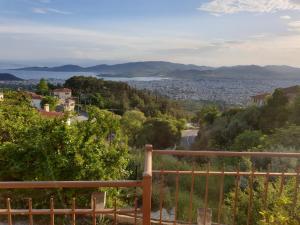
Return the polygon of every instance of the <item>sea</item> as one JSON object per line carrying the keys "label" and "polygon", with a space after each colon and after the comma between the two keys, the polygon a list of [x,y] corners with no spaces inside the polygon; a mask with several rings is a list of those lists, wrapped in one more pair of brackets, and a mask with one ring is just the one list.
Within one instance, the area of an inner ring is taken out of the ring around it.
{"label": "sea", "polygon": [[49,79],[66,80],[73,76],[90,76],[100,78],[106,80],[117,81],[121,81],[125,82],[130,81],[157,81],[165,79],[169,79],[168,78],[162,77],[150,77],[152,76],[144,77],[121,77],[113,76],[115,77],[104,76],[106,77],[97,76],[97,73],[89,72],[58,72],[36,71],[32,71],[14,70],[0,69],[0,73],[8,73],[16,76],[22,79],[29,80],[39,80],[43,78],[45,79]]}

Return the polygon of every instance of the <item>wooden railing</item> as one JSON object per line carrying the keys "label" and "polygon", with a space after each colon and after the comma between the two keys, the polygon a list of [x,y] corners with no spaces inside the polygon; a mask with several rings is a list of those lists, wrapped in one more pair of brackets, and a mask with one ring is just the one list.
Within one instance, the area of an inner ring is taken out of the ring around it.
{"label": "wooden railing", "polygon": [[[203,225],[208,225],[206,219],[211,210],[209,195],[211,187],[218,185],[218,198],[217,207],[212,210],[214,220],[219,224],[223,222],[222,219],[224,212],[225,201],[224,184],[225,177],[233,177],[234,184],[233,189],[232,223],[226,225],[239,224],[237,219],[241,178],[246,179],[249,190],[249,197],[247,210],[247,225],[252,224],[253,196],[254,195],[253,184],[255,178],[260,177],[264,178],[264,189],[262,195],[262,199],[263,204],[267,205],[269,185],[272,179],[276,177],[281,180],[280,187],[278,191],[278,196],[282,193],[285,187],[285,179],[296,179],[295,186],[293,191],[294,199],[293,204],[296,205],[298,200],[299,184],[299,165],[295,167],[295,171],[278,171],[275,167],[274,172],[270,167],[265,171],[256,171],[255,166],[249,171],[242,171],[238,165],[234,171],[227,171],[225,167],[218,170],[211,165],[210,159],[215,158],[239,158],[243,157],[254,158],[285,158],[300,159],[300,153],[257,152],[238,152],[216,151],[190,151],[168,150],[153,150],[152,145],[146,145],[145,153],[143,180],[106,181],[59,181],[25,182],[0,182],[0,191],[6,190],[33,189],[31,190],[42,189],[88,189],[111,188],[121,189],[124,188],[140,188],[142,191],[142,204],[139,209],[136,193],[131,208],[120,208],[114,203],[113,207],[100,210],[96,208],[96,199],[91,199],[92,203],[90,208],[76,208],[76,198],[71,198],[71,203],[69,208],[55,208],[55,199],[51,197],[49,200],[49,208],[45,209],[39,209],[33,208],[33,201],[30,197],[26,200],[27,209],[21,209],[12,207],[12,200],[8,196],[6,199],[6,207],[0,210],[0,217],[5,217],[8,225],[14,225],[14,216],[20,215],[27,217],[28,225],[33,225],[35,216],[42,215],[48,217],[50,225],[54,225],[58,216],[65,215],[69,217],[72,225],[79,224],[77,217],[86,216],[90,222],[85,224],[91,224],[96,225],[99,215],[105,215],[115,224],[119,223],[118,216],[125,215],[131,218],[129,223],[138,224],[149,225],[153,223],[164,224],[192,224],[196,222],[193,214],[196,206],[193,205],[194,200],[194,192],[198,188],[202,188],[204,194],[199,201],[203,202],[202,207],[204,213],[203,218]],[[160,157],[164,155],[174,156],[179,162],[181,157],[190,158],[203,158],[206,169],[196,169],[192,166],[187,170],[173,169],[166,168],[163,163],[160,168],[152,168],[152,157]],[[175,192],[170,193],[173,195],[174,217],[171,221],[163,218],[162,211],[164,207],[164,187],[167,185],[164,180],[166,176],[175,176],[174,184],[170,184]],[[189,176],[190,187],[189,194],[189,201],[187,205],[188,211],[186,220],[181,218],[183,212],[179,211],[179,205],[180,181],[182,176]],[[155,220],[151,217],[151,213],[154,209],[151,206],[152,186],[156,180],[159,184],[159,219]],[[201,177],[203,178],[203,182],[197,188],[195,180]],[[209,183],[211,177],[215,177],[218,182],[213,184]]]}

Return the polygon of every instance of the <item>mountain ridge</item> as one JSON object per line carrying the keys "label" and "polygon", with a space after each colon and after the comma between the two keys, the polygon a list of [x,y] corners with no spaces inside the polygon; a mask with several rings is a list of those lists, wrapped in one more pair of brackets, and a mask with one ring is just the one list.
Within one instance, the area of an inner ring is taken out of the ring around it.
{"label": "mountain ridge", "polygon": [[240,65],[232,66],[212,67],[189,64],[184,64],[161,61],[142,61],[138,62],[133,62],[109,65],[107,64],[103,64],[87,67],[69,64],[55,67],[27,67],[18,69],[16,70],[33,71],[64,72],[91,72],[98,73],[99,76],[124,76],[128,77],[147,76],[160,76],[183,79],[199,79],[207,77],[218,78],[230,78],[253,79],[267,78],[266,79],[300,78],[300,68],[283,65],[269,65],[265,66],[253,65]]}

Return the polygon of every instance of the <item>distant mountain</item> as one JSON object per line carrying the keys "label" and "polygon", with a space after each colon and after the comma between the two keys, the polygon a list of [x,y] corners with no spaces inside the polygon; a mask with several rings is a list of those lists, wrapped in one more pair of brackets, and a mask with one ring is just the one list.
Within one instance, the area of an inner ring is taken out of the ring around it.
{"label": "distant mountain", "polygon": [[22,79],[17,77],[14,75],[7,73],[0,73],[0,81],[21,81]]}
{"label": "distant mountain", "polygon": [[183,64],[160,61],[146,61],[144,62],[134,62],[111,65],[104,64],[88,67],[83,67],[75,65],[66,65],[55,67],[31,67],[21,68],[17,70],[34,71],[68,72],[92,72],[97,73],[101,76],[124,76],[128,77],[147,76],[160,76],[171,77],[179,79],[190,79],[217,78],[246,79],[300,79],[300,68],[298,68],[287,66],[280,66],[272,65],[268,66],[246,65],[242,65],[227,67],[220,67],[216,68],[189,64]]}
{"label": "distant mountain", "polygon": [[287,66],[263,66],[265,67],[254,65],[247,65],[243,66],[221,67],[213,69],[200,71],[198,70],[179,70],[173,71],[167,75],[170,77],[185,79],[201,79],[209,77],[210,78],[220,78],[243,79],[300,79],[300,68],[296,68]]}
{"label": "distant mountain", "polygon": [[160,61],[147,61],[143,62],[133,62],[120,64],[110,65],[104,64],[88,67],[82,67],[75,65],[66,65],[55,67],[31,67],[21,68],[17,70],[32,71],[40,71],[63,72],[92,72],[114,76],[126,75],[127,76],[146,76],[161,75],[165,75],[170,72],[176,70],[185,70],[194,69],[202,71],[203,70],[211,69],[211,67],[200,66],[175,63]]}

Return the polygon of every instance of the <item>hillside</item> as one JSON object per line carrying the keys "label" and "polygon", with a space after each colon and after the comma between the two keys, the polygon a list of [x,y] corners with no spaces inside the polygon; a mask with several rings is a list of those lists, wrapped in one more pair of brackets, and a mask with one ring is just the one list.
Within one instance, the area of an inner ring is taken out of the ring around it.
{"label": "hillside", "polygon": [[22,79],[17,77],[14,75],[7,73],[0,73],[0,81],[21,81]]}
{"label": "hillside", "polygon": [[110,65],[104,64],[88,67],[82,67],[75,65],[66,65],[55,67],[31,67],[21,68],[17,70],[34,71],[40,71],[63,72],[95,72],[100,74],[104,74],[114,76],[114,75],[118,76],[122,75],[133,76],[164,75],[169,72],[176,70],[186,70],[190,69],[205,70],[210,69],[210,67],[205,67],[193,65],[188,65],[176,63],[167,62],[159,61],[148,61],[144,62],[133,62],[120,64]]}
{"label": "hillside", "polygon": [[125,83],[121,82],[107,81],[93,77],[75,76],[67,80],[66,81],[64,86],[71,89],[73,94],[78,97],[82,105],[93,105],[103,109],[108,109],[116,113],[121,115],[128,110],[137,109],[143,112],[147,116],[156,116],[162,114],[172,115],[178,118],[184,117],[186,113],[177,102],[176,102],[164,97],[155,95],[152,92],[143,90],[138,90]]}
{"label": "hillside", "polygon": [[271,65],[267,66],[247,65],[241,65],[225,67],[217,67],[217,68],[187,64],[183,64],[160,61],[147,61],[143,62],[133,62],[120,64],[110,65],[103,64],[89,67],[83,67],[76,65],[66,65],[55,67],[31,67],[21,68],[17,70],[34,71],[68,72],[92,72],[97,73],[101,76],[121,76],[126,77],[149,76],[160,76],[171,77],[179,79],[202,79],[207,77],[214,78],[248,79],[294,79],[300,77],[300,68],[298,68],[287,66],[281,66]]}

